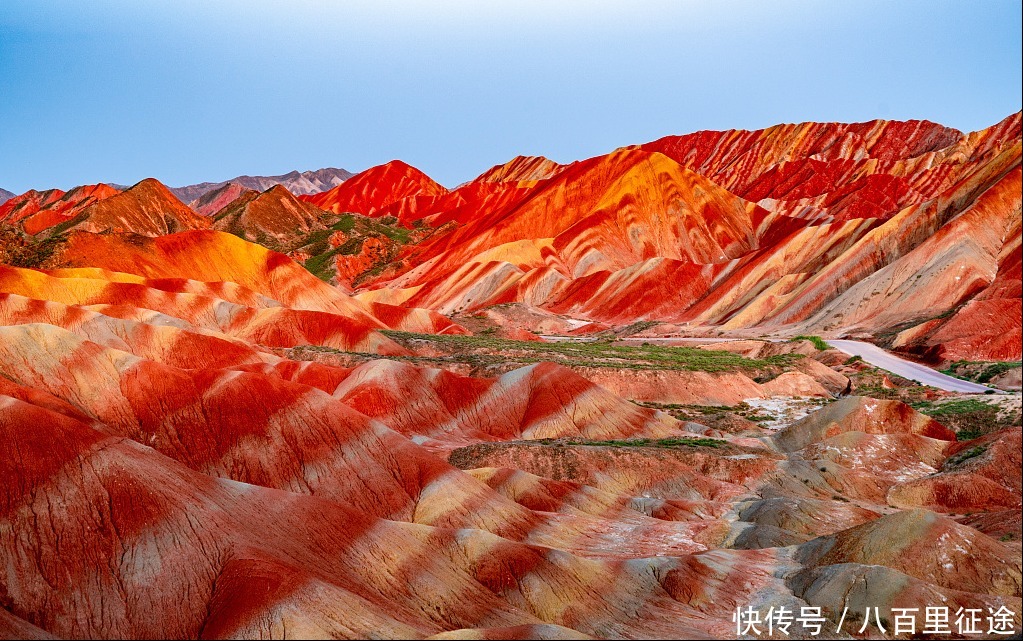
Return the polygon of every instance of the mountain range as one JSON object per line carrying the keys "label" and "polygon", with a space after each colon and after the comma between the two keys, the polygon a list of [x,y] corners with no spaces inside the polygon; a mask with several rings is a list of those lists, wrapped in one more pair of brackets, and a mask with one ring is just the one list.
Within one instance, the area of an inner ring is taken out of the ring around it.
{"label": "mountain range", "polygon": [[313,171],[294,171],[276,176],[239,176],[229,180],[216,183],[203,183],[170,189],[183,202],[191,202],[211,191],[232,183],[248,189],[263,191],[277,185],[282,185],[295,194],[309,194],[328,190],[354,175],[345,169],[324,168]]}
{"label": "mountain range", "polygon": [[[310,194],[328,190],[354,175],[347,170],[334,168],[323,168],[323,169],[299,172],[295,171],[276,176],[238,176],[230,180],[219,182],[206,182],[180,187],[169,187],[170,191],[181,201],[190,204],[211,192],[227,189],[235,189],[236,193],[243,189],[263,191],[277,185],[283,185],[292,193],[298,195]],[[13,198],[16,194],[0,188],[0,205]],[[126,185],[111,184],[110,186],[118,190],[127,189]]]}
{"label": "mountain range", "polygon": [[321,278],[364,301],[425,309],[465,318],[484,310],[523,308],[607,328],[638,322],[660,323],[662,331],[723,332],[746,336],[791,336],[801,334],[862,337],[933,362],[1019,359],[1020,117],[1016,113],[995,126],[969,135],[925,121],[786,125],[753,132],[708,132],[667,138],[563,166],[543,158],[515,158],[450,191],[400,160],[371,168],[316,194],[295,194],[284,185],[251,190],[236,182],[224,183],[184,207],[173,191],[150,179],[119,193],[106,185],[25,193],[0,206],[0,221],[16,225],[26,248],[44,237],[54,247],[72,231],[121,231],[152,236],[187,229],[219,229],[291,256]]}
{"label": "mountain range", "polygon": [[[229,180],[218,182],[206,182],[178,187],[169,187],[170,191],[181,201],[189,203],[210,192],[232,184],[248,189],[262,191],[276,185],[283,185],[295,194],[310,194],[330,189],[353,175],[348,170],[333,168],[322,169],[299,172],[295,171],[276,176],[238,176]],[[119,189],[125,189],[126,185],[113,185]]]}
{"label": "mountain range", "polygon": [[[0,568],[0,637],[663,638],[735,638],[735,611],[817,608],[828,630],[859,628],[872,607],[878,624],[893,621],[899,608],[999,611],[1019,631],[1023,592],[1020,372],[1023,283],[1021,272],[1021,113],[969,134],[931,122],[807,123],[670,136],[564,165],[542,157],[516,157],[450,189],[399,159],[359,172],[227,181],[181,193],[156,181],[25,192],[0,205]],[[856,339],[990,386],[968,395],[920,384],[832,347],[836,339]]]}

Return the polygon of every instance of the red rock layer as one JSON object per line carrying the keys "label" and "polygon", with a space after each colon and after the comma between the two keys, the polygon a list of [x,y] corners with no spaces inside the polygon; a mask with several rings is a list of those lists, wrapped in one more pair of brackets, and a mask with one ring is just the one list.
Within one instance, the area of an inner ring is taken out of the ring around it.
{"label": "red rock layer", "polygon": [[61,190],[53,189],[40,192],[35,190],[31,190],[8,200],[0,206],[0,219],[9,224],[18,222],[34,214],[57,201],[66,193]]}
{"label": "red rock layer", "polygon": [[74,226],[79,230],[94,232],[112,231],[117,232],[126,232],[148,236],[158,236],[185,230],[209,228],[209,221],[195,213],[180,201],[163,185],[154,179],[146,179],[118,194],[90,206],[81,213],[85,221]]}
{"label": "red rock layer", "polygon": [[518,156],[503,164],[496,165],[476,178],[474,182],[511,182],[545,180],[552,177],[564,169],[566,167],[547,158],[540,156]]}
{"label": "red rock layer", "polygon": [[[584,320],[616,325],[654,319],[700,327],[834,335],[907,331],[898,344],[933,359],[1019,359],[1018,284],[1019,226],[1020,113],[990,128],[966,135],[932,123],[879,121],[852,125],[810,123],[753,131],[705,132],[661,140],[559,168],[548,177],[525,181],[514,179],[544,162],[519,158],[444,196],[412,197],[390,203],[389,210],[402,221],[455,222],[457,227],[406,250],[398,268],[362,284],[367,299],[435,309],[444,313],[469,312],[502,303],[523,303]],[[506,186],[499,195],[479,198],[493,184]],[[453,203],[452,196],[474,190],[477,196]]]}
{"label": "red rock layer", "polygon": [[[544,362],[485,379],[422,366],[380,330],[465,332],[438,312],[515,302],[614,324],[652,317],[730,328],[867,331],[895,325],[906,349],[944,349],[943,358],[990,349],[1011,355],[1013,325],[1001,317],[1019,301],[1019,116],[967,137],[929,123],[814,124],[676,138],[563,167],[520,158],[450,193],[399,162],[376,168],[328,192],[334,208],[447,227],[401,256],[404,270],[381,274],[361,299],[321,281],[284,255],[215,229],[171,230],[210,221],[180,207],[152,180],[79,209],[50,269],[0,268],[0,636],[57,637],[602,637],[733,638],[736,607],[823,607],[831,629],[845,608],[878,607],[889,622],[895,607],[1009,608],[1020,626],[1023,564],[1018,545],[1021,496],[1019,428],[1002,429],[961,444],[951,429],[901,403],[848,396],[776,432],[721,433],[627,401],[669,391],[730,404],[765,393],[834,393],[848,382],[813,360],[761,385],[739,373],[571,370]],[[300,201],[273,190],[238,201],[231,223],[261,233],[285,233],[280,207],[299,207],[289,224],[304,225]],[[348,368],[291,358],[339,351],[389,356]],[[4,211],[37,206],[36,215],[62,197],[35,195]],[[724,349],[767,356],[768,346],[733,344]]]}
{"label": "red rock layer", "polygon": [[87,207],[119,193],[117,189],[104,184],[77,187],[65,193],[59,190],[51,190],[44,192],[30,191],[7,202],[0,206],[0,223],[19,226],[26,234],[35,235],[62,223],[73,220]]}
{"label": "red rock layer", "polygon": [[[78,268],[42,271],[7,267],[1,273],[0,334],[0,440],[12,455],[0,457],[0,527],[13,535],[0,539],[5,600],[0,625],[5,634],[77,636],[250,636],[262,634],[423,636],[471,629],[477,634],[636,636],[729,636],[733,608],[772,593],[776,603],[834,606],[832,596],[869,584],[904,586],[889,593],[866,592],[852,597],[891,607],[939,599],[958,607],[1019,606],[1019,556],[991,537],[939,515],[951,509],[999,510],[1020,496],[1018,482],[993,499],[947,498],[956,473],[1004,485],[1004,458],[1018,450],[1018,431],[989,436],[989,453],[961,473],[948,466],[960,452],[950,431],[899,403],[847,398],[788,428],[774,444],[737,438],[712,447],[601,447],[601,439],[698,436],[665,414],[636,406],[566,369],[546,363],[519,369],[496,379],[477,379],[394,361],[373,361],[351,369],[290,361],[273,352],[288,327],[302,327],[307,339],[325,344],[296,318],[314,315],[349,337],[352,321],[338,313],[284,308],[266,293],[237,284]],[[147,242],[138,272],[174,268],[200,275],[188,259],[166,260],[178,235]],[[889,555],[877,541],[912,541],[906,552]],[[945,564],[976,568],[956,585]],[[587,439],[583,445],[543,445],[535,438]],[[909,510],[881,517],[893,504]]]}
{"label": "red rock layer", "polygon": [[[920,482],[943,483],[932,472],[960,452],[946,429],[899,403],[850,398],[830,406],[778,435],[786,456],[754,440],[683,449],[599,447],[600,438],[685,435],[681,424],[662,414],[637,407],[558,367],[538,364],[497,379],[474,379],[382,360],[350,369],[289,362],[260,350],[258,343],[170,324],[153,315],[131,322],[94,310],[7,295],[0,303],[0,438],[15,455],[0,458],[0,525],[14,535],[0,540],[5,577],[4,631],[65,636],[252,636],[263,630],[339,636],[418,636],[469,629],[521,634],[555,630],[593,635],[729,636],[731,611],[769,592],[777,603],[835,606],[831,596],[872,584],[903,586],[890,592],[854,592],[848,598],[878,602],[885,608],[939,599],[956,607],[1019,606],[1019,554],[972,528],[930,511],[911,509],[880,517],[885,501],[933,502]],[[598,439],[580,447],[490,441],[551,436]],[[466,443],[446,462],[420,445]],[[1003,450],[1018,451],[1018,430],[987,438]],[[980,457],[977,478],[1004,465]],[[1002,500],[969,504],[973,510],[999,509]],[[972,562],[967,576],[948,572]],[[859,505],[832,500],[838,492]],[[1019,485],[1006,489],[1018,502]]]}
{"label": "red rock layer", "polygon": [[[341,315],[360,324],[375,328],[388,327],[437,333],[465,331],[445,317],[431,311],[363,303],[318,279],[288,257],[232,235],[215,231],[201,230],[164,236],[153,239],[126,238],[121,236],[78,233],[70,237],[61,259],[69,267],[96,267],[141,276],[148,279],[187,279],[211,283],[231,283],[261,294],[285,307]],[[387,322],[380,321],[377,314],[387,314]]]}
{"label": "red rock layer", "polygon": [[283,186],[277,185],[261,193],[247,191],[213,214],[215,229],[229,231],[247,239],[268,244],[275,242],[284,244],[312,231],[325,229],[323,210],[297,199]]}
{"label": "red rock layer", "polygon": [[378,211],[395,202],[413,196],[441,196],[448,191],[420,171],[400,161],[395,160],[360,173],[328,191],[299,198],[321,209],[337,213],[357,213],[368,216],[374,216]]}
{"label": "red rock layer", "polygon": [[259,193],[254,190],[248,189],[236,183],[228,182],[222,186],[204,194],[198,198],[188,203],[188,206],[197,213],[206,216],[211,216],[222,209],[230,203],[243,195],[250,193]]}

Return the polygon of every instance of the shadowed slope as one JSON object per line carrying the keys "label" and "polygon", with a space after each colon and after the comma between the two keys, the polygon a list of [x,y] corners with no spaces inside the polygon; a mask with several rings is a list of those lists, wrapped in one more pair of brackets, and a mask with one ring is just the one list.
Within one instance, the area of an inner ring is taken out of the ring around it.
{"label": "shadowed slope", "polygon": [[283,186],[277,185],[261,193],[250,191],[242,194],[213,215],[215,229],[230,232],[242,238],[270,247],[286,248],[297,238],[312,231],[326,229],[323,219],[325,213],[316,207],[297,199]]}
{"label": "shadowed slope", "polygon": [[211,216],[222,209],[233,201],[245,194],[253,193],[255,190],[248,189],[236,183],[229,182],[204,194],[188,203],[189,207],[199,214],[206,216]]}
{"label": "shadowed slope", "polygon": [[19,226],[26,234],[33,235],[38,234],[55,226],[68,223],[76,219],[81,212],[89,206],[119,193],[117,189],[105,184],[78,186],[65,193],[59,190],[52,190],[40,193],[32,191],[11,200],[0,207],[0,223]]}
{"label": "shadowed slope", "polygon": [[146,179],[123,191],[88,207],[81,212],[82,222],[75,224],[73,228],[91,232],[113,231],[134,233],[146,236],[158,236],[191,229],[204,229],[209,227],[209,220],[196,214],[179,200],[163,185],[154,179]]}

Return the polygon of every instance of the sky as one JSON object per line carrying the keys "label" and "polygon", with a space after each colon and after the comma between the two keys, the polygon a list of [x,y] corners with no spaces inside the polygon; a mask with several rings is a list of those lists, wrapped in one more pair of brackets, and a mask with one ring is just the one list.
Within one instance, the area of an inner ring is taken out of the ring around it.
{"label": "sky", "polygon": [[352,0],[132,0],[3,0],[0,4],[0,186],[14,192],[101,182],[131,184],[151,175],[172,186],[327,167],[358,171],[399,157],[451,187],[517,155],[544,155],[564,163],[670,135],[706,129],[760,128],[783,122],[926,118],[967,132],[988,126],[1021,109],[1021,2],[992,0],[974,2],[856,1],[689,2],[682,0],[452,0],[448,1]]}

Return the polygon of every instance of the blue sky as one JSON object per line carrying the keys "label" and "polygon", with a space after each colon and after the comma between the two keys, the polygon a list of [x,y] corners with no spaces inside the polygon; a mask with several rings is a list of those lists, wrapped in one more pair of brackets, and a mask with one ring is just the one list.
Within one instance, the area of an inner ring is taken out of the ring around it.
{"label": "blue sky", "polygon": [[349,0],[66,1],[3,0],[0,4],[0,186],[13,191],[101,182],[131,183],[151,175],[171,185],[333,166],[357,171],[397,157],[415,165],[450,187],[518,154],[543,154],[561,162],[591,156],[622,146],[701,129],[758,128],[782,122],[925,118],[968,131],[988,126],[1021,108],[1021,7],[1019,1],[937,2],[725,2],[562,0],[508,0],[428,2]]}

